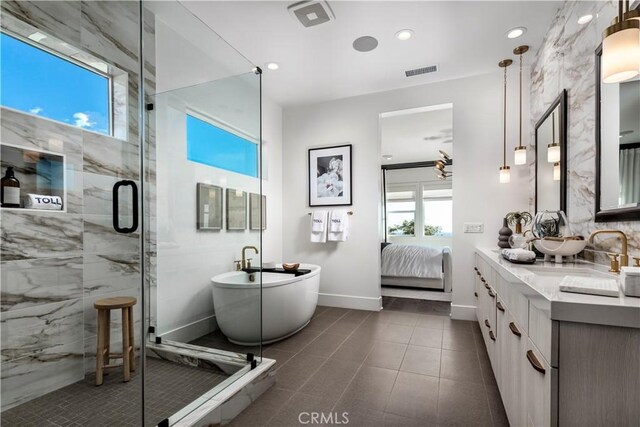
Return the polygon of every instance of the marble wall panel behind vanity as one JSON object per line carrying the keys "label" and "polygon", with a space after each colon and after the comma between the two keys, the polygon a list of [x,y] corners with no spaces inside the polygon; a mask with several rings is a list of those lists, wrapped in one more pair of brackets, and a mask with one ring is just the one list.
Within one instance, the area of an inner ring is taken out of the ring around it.
{"label": "marble wall panel behind vanity", "polygon": [[[555,16],[545,39],[535,55],[531,71],[531,130],[535,129],[535,124],[563,89],[568,91],[568,161],[567,213],[573,231],[586,237],[596,228],[613,228],[623,230],[629,237],[629,251],[640,255],[640,222],[628,222],[595,223],[595,70],[595,50],[601,42],[602,31],[617,14],[617,3],[610,1],[578,1],[572,0],[564,3]],[[597,251],[620,251],[620,242],[617,238],[598,237]],[[533,159],[531,159],[530,208],[533,212],[535,192]],[[588,25],[579,25],[576,20],[588,11],[595,17]],[[598,262],[608,263],[608,258],[601,252],[594,258]],[[594,257],[593,251],[585,251],[588,258]],[[532,144],[535,140],[532,133],[531,138]],[[530,153],[535,152],[532,145]]]}

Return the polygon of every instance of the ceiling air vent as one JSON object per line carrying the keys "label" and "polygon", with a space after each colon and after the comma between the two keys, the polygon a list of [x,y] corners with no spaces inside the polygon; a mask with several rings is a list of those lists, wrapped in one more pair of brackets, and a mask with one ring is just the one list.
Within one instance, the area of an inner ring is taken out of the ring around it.
{"label": "ceiling air vent", "polygon": [[308,28],[328,22],[336,18],[331,8],[326,1],[310,0],[305,0],[293,4],[287,7],[290,14],[304,26]]}
{"label": "ceiling air vent", "polygon": [[423,74],[432,73],[438,71],[438,66],[436,65],[431,65],[433,66],[429,66],[405,71],[405,73],[406,77],[410,77]]}

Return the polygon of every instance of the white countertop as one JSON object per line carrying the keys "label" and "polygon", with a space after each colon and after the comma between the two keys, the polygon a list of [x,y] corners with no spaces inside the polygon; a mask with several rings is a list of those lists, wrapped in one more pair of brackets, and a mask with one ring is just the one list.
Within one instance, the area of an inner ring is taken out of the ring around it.
{"label": "white countertop", "polygon": [[541,268],[553,274],[554,269],[571,274],[571,269],[576,272],[593,271],[593,276],[612,278],[617,280],[620,286],[620,279],[619,275],[608,273],[608,267],[583,261],[572,263],[559,264],[537,260],[535,264],[515,264],[503,259],[499,249],[491,248],[477,248],[476,252],[495,269],[505,281],[527,296],[536,307],[548,313],[550,318],[554,320],[607,325],[614,326],[640,328],[640,298],[626,296],[620,291],[618,298],[612,297],[563,292],[559,290],[559,281],[557,276],[546,275],[544,271],[532,272],[526,267]]}

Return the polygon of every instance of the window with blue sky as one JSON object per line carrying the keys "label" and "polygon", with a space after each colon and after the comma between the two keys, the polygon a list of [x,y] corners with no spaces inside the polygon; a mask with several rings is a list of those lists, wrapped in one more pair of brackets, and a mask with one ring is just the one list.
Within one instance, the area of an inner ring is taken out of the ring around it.
{"label": "window with blue sky", "polygon": [[220,128],[208,122],[187,114],[187,156],[188,160],[254,177],[258,177],[258,144],[254,143],[235,134]]}
{"label": "window with blue sky", "polygon": [[1,62],[0,105],[61,122],[84,129],[110,135],[110,82],[109,78],[6,34],[2,32],[0,43],[0,56]]}

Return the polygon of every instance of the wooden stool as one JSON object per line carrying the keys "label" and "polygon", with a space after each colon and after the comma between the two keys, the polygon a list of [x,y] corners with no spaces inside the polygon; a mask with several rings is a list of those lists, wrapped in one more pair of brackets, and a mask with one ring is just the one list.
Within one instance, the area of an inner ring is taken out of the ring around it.
{"label": "wooden stool", "polygon": [[[103,382],[103,377],[104,369],[119,366],[121,365],[109,365],[110,359],[119,358],[123,358],[124,382],[130,381],[130,372],[135,370],[134,336],[133,327],[134,322],[133,313],[133,307],[137,302],[136,298],[132,297],[112,297],[99,300],[95,302],[94,307],[98,310],[96,366],[96,385],[101,385]],[[122,353],[110,353],[110,311],[114,309],[122,309]]]}

